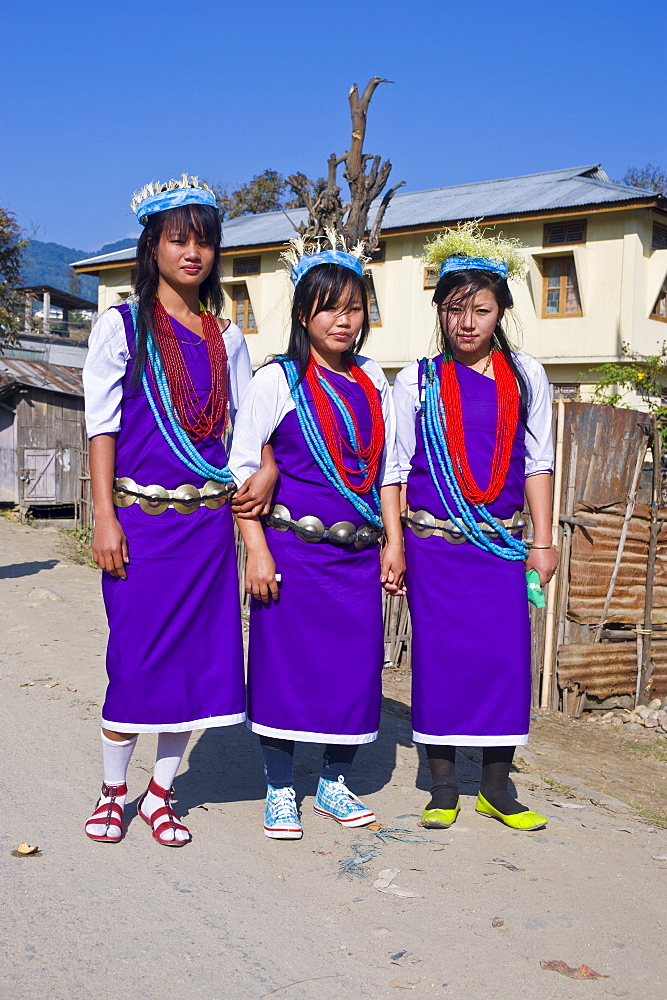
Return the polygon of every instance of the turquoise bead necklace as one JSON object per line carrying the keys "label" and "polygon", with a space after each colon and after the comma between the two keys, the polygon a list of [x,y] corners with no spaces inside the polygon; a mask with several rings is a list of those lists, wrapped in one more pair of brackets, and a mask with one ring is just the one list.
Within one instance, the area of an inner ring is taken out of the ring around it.
{"label": "turquoise bead necklace", "polygon": [[[147,371],[142,372],[142,383],[146,397],[159,429],[174,454],[185,466],[202,478],[224,483],[234,483],[228,464],[223,467],[216,467],[203,458],[175,418],[166,376],[159,353],[149,329],[147,333],[147,355],[155,386],[173,434],[168,431],[151,389]],[[137,303],[129,303],[136,337],[137,335]],[[173,439],[172,434],[176,437],[177,441]]]}
{"label": "turquoise bead necklace", "polygon": [[[298,421],[306,443],[317,465],[328,480],[343,497],[349,501],[362,516],[376,527],[382,527],[379,496],[375,485],[371,489],[372,506],[347,486],[340,477],[323,439],[320,430],[309,406],[299,378],[300,374],[297,363],[284,356],[276,359],[283,367],[295,406]],[[358,445],[350,417],[334,388],[322,379],[321,383],[342,416],[353,449],[358,450]]]}
{"label": "turquoise bead necklace", "polygon": [[[448,448],[445,432],[445,416],[435,362],[431,359],[422,359],[420,384],[422,431],[427,459],[432,480],[449,517],[467,539],[478,547],[508,561],[525,561],[528,556],[527,546],[508,532],[482,504],[472,507],[463,495],[455,474]],[[505,543],[506,547],[494,543],[481,528],[478,518],[497,532]],[[445,483],[455,502],[456,515],[452,510],[444,494],[435,468],[441,471]]]}

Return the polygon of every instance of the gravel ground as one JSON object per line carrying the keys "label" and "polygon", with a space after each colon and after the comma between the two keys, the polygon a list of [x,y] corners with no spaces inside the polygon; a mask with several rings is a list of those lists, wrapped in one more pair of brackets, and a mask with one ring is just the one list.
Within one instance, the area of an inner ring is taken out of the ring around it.
{"label": "gravel ground", "polygon": [[[333,1000],[395,997],[399,988],[442,1000],[601,997],[665,1000],[664,875],[667,865],[667,831],[638,817],[620,798],[655,814],[664,809],[665,765],[651,748],[636,750],[613,733],[554,716],[540,716],[515,784],[524,802],[550,816],[547,829],[520,835],[474,813],[478,760],[474,751],[461,753],[463,812],[451,830],[422,832],[417,825],[428,783],[425,765],[410,737],[405,676],[388,675],[381,739],[360,751],[351,783],[385,825],[406,828],[427,839],[416,844],[379,840],[372,832],[345,830],[312,814],[320,749],[304,745],[297,756],[296,780],[305,833],[301,842],[271,842],[262,833],[263,782],[257,740],[242,726],[196,733],[176,782],[177,806],[193,833],[193,843],[180,851],[160,848],[136,814],[136,801],[149,780],[155,738],[141,737],[130,770],[126,836],[120,845],[94,844],[84,836],[83,825],[100,787],[99,708],[103,696],[105,627],[97,572],[68,562],[57,529],[26,527],[0,519],[1,707],[4,735],[0,853],[3,962],[0,991],[3,1000],[107,1000],[127,994],[150,998]],[[376,846],[382,853],[363,865],[367,878],[338,878],[339,859],[351,856],[353,843]],[[539,966],[550,959],[590,967],[608,978],[581,983]],[[397,869],[396,883],[418,894],[412,899],[381,893],[373,884],[382,869]],[[11,853],[22,840],[39,846],[39,855],[22,858]]]}

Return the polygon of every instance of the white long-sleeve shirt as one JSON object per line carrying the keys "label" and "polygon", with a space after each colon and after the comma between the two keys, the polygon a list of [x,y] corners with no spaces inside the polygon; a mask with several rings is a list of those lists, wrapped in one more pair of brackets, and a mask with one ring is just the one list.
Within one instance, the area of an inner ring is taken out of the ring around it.
{"label": "white long-sleeve shirt", "polygon": [[[123,392],[123,380],[131,358],[128,348],[123,319],[117,308],[110,308],[99,317],[90,334],[88,345],[88,353],[83,371],[86,427],[89,438],[106,433],[116,433],[120,430]],[[251,361],[244,335],[236,324],[230,323],[223,334],[228,361],[228,384],[230,420],[234,423],[241,396],[252,377]]]}
{"label": "white long-sleeve shirt", "polygon": [[[229,460],[230,471],[239,486],[260,467],[262,449],[285,416],[295,408],[283,367],[275,362],[259,369],[243,394],[236,417],[233,443]],[[400,480],[400,469],[395,445],[396,422],[389,384],[380,366],[373,360],[359,356],[357,362],[379,391],[385,426],[385,447],[379,469],[379,480],[381,485],[399,484]]]}
{"label": "white long-sleeve shirt", "polygon": [[[528,431],[525,436],[525,476],[552,472],[554,460],[552,433],[552,401],[547,375],[542,365],[530,355],[518,351],[513,356],[530,385],[530,398],[527,416]],[[402,483],[407,481],[416,447],[415,419],[420,409],[419,362],[415,361],[397,373],[393,389],[393,398],[397,423],[397,452],[400,465]]]}

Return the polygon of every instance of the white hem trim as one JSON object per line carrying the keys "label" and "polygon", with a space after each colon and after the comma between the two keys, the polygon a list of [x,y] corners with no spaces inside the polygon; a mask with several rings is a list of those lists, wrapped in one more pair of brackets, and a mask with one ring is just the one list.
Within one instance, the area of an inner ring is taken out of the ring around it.
{"label": "white hem trim", "polygon": [[245,713],[213,717],[178,723],[133,724],[124,722],[120,723],[102,719],[101,723],[102,727],[115,732],[139,733],[184,732],[233,725],[244,722],[247,718]]}
{"label": "white hem trim", "polygon": [[479,735],[458,735],[438,736],[425,734],[413,731],[413,742],[420,743],[438,745],[469,746],[522,746],[528,743],[528,734],[516,735],[495,735],[491,736]]}
{"label": "white hem trim", "polygon": [[245,723],[249,729],[258,734],[283,739],[294,740],[299,742],[328,743],[352,745],[359,745],[373,742],[377,739],[378,731],[359,735],[347,735],[318,733],[303,731],[296,731],[274,728],[254,723],[250,719]]}

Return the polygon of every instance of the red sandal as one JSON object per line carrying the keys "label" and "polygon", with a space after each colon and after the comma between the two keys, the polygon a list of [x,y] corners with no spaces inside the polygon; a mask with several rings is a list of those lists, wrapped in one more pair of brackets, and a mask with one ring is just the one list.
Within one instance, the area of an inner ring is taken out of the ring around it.
{"label": "red sandal", "polygon": [[[103,783],[102,788],[102,796],[98,801],[93,814],[85,821],[85,833],[89,838],[99,842],[118,843],[123,837],[122,825],[123,809],[116,801],[116,797],[127,795],[127,787],[125,783],[115,786],[109,786]],[[105,831],[102,835],[89,832],[88,825],[105,825]],[[118,836],[109,836],[110,829],[116,829],[120,832]],[[102,797],[110,798],[108,802],[102,804]]]}
{"label": "red sandal", "polygon": [[[162,845],[172,847],[181,847],[190,842],[191,838],[190,832],[178,819],[171,806],[170,801],[174,793],[174,787],[166,790],[159,786],[152,778],[149,786],[139,800],[137,806],[138,815],[152,828],[152,836]],[[165,804],[154,811],[151,818],[144,814],[141,808],[146,796],[149,792],[153,795],[164,800]],[[188,840],[168,840],[162,839],[162,835],[166,829],[181,830],[188,834]],[[164,817],[163,822],[158,821]]]}

